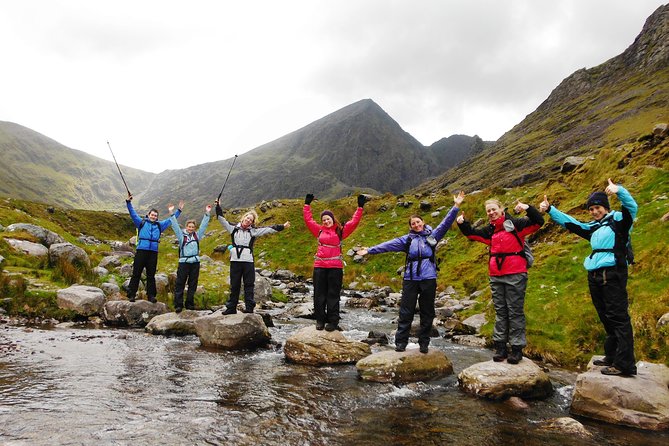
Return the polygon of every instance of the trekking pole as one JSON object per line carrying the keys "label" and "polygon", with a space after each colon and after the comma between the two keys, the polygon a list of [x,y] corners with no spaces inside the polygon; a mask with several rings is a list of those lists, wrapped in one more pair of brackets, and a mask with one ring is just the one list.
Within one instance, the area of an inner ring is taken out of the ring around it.
{"label": "trekking pole", "polygon": [[227,175],[226,179],[222,188],[221,191],[218,196],[217,201],[220,201],[222,194],[226,185],[231,172],[236,160],[238,155],[235,155],[229,171]]}
{"label": "trekking pole", "polygon": [[111,153],[117,168],[124,184],[129,197],[132,195],[129,190],[126,182],[124,178],[118,163],[117,162],[113,152],[110,145],[108,141],[107,140],[107,144]]}

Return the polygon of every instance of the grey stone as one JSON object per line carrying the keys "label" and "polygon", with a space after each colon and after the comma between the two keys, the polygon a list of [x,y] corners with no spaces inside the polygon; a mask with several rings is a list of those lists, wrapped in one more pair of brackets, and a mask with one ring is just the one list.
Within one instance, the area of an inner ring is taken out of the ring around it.
{"label": "grey stone", "polygon": [[362,342],[347,339],[341,332],[337,330],[330,332],[324,330],[318,331],[313,325],[301,329],[288,338],[284,346],[284,352],[287,359],[296,363],[312,365],[325,365],[354,363],[371,353],[370,346]]}
{"label": "grey stone", "polygon": [[553,390],[549,377],[544,371],[528,358],[524,358],[517,364],[513,365],[506,362],[493,362],[492,360],[475,364],[462,371],[458,377],[460,387],[465,391],[485,398],[498,400],[514,396],[525,398],[544,398],[550,395]]}
{"label": "grey stone", "polygon": [[101,313],[105,300],[104,292],[100,288],[82,285],[72,285],[71,287],[57,291],[57,303],[59,308],[71,310],[82,316],[89,316],[98,315]]}
{"label": "grey stone", "polygon": [[61,236],[56,233],[36,225],[24,223],[16,223],[9,225],[5,230],[9,232],[23,231],[29,233],[38,239],[40,243],[48,247],[55,243],[63,243],[65,240]]}
{"label": "grey stone", "polygon": [[90,260],[87,253],[81,248],[69,243],[54,243],[49,248],[49,260],[52,265],[56,265],[60,260],[65,261],[71,264],[75,264],[84,265],[90,268]]}
{"label": "grey stone", "polygon": [[418,349],[410,349],[403,352],[396,352],[391,350],[375,353],[360,360],[355,364],[359,375],[363,380],[368,381],[387,383],[405,383],[438,379],[442,378],[453,373],[452,363],[442,351],[435,349],[431,349],[425,354],[420,353]]}
{"label": "grey stone", "polygon": [[21,252],[26,255],[31,256],[39,257],[48,255],[48,248],[44,245],[28,241],[5,238],[4,240],[15,250]]}

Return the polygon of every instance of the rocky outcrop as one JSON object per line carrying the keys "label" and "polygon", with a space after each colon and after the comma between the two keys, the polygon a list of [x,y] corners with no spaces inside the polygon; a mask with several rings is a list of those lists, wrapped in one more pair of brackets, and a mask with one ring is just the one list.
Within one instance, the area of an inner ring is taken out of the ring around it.
{"label": "rocky outcrop", "polygon": [[601,374],[601,368],[592,364],[592,360],[603,357],[593,357],[586,372],[579,375],[576,380],[574,394],[570,410],[572,414],[616,424],[651,430],[660,430],[669,429],[669,369],[666,365],[643,362],[637,363],[637,375],[632,377],[625,377],[609,376]]}
{"label": "rocky outcrop", "polygon": [[82,316],[91,316],[101,314],[105,300],[105,296],[102,290],[96,287],[81,285],[74,285],[66,289],[57,290],[57,303],[59,308],[71,310]]}
{"label": "rocky outcrop", "polygon": [[549,396],[552,392],[552,385],[547,374],[533,362],[527,358],[523,358],[518,364],[514,365],[503,362],[488,361],[475,364],[462,371],[458,377],[460,387],[466,391],[485,398],[498,400],[513,396],[517,396],[525,399],[530,398],[543,398]]}
{"label": "rocky outcrop", "polygon": [[155,335],[177,336],[196,335],[195,321],[197,318],[212,314],[208,311],[183,310],[179,313],[170,312],[153,317],[145,327],[145,331]]}
{"label": "rocky outcrop", "polygon": [[255,349],[259,347],[265,346],[271,341],[271,336],[260,315],[242,313],[227,315],[223,315],[220,311],[207,316],[200,317],[195,320],[195,325],[196,333],[199,338],[202,345],[206,347],[212,347],[227,350],[246,350]]}
{"label": "rocky outcrop", "polygon": [[23,231],[31,234],[43,245],[49,248],[52,244],[65,242],[65,240],[58,234],[36,225],[24,223],[16,223],[9,225],[6,229],[6,231],[11,232]]}
{"label": "rocky outcrop", "polygon": [[69,243],[54,243],[49,248],[49,260],[52,265],[57,265],[61,260],[72,264],[90,267],[90,260],[86,252],[81,248]]}
{"label": "rocky outcrop", "polygon": [[109,301],[104,304],[102,315],[107,325],[118,326],[141,327],[145,326],[153,317],[167,312],[167,306],[163,303],[159,302],[153,303],[143,300],[132,302],[121,300]]}
{"label": "rocky outcrop", "polygon": [[411,349],[404,352],[386,351],[373,354],[362,359],[355,364],[359,375],[363,380],[387,383],[403,383],[434,380],[442,378],[453,373],[453,366],[445,354],[441,350],[432,349],[426,354],[419,353],[418,349]]}
{"label": "rocky outcrop", "polygon": [[301,329],[288,338],[284,347],[285,356],[290,361],[302,364],[315,365],[345,364],[354,363],[371,354],[371,347],[365,343],[348,339],[340,331],[317,331],[313,325]]}
{"label": "rocky outcrop", "polygon": [[578,421],[570,417],[561,417],[559,418],[551,419],[540,423],[540,429],[544,431],[566,433],[588,440],[592,439],[592,434]]}
{"label": "rocky outcrop", "polygon": [[41,244],[36,243],[23,240],[19,240],[15,239],[5,238],[4,240],[15,250],[21,252],[26,255],[31,256],[48,256],[48,248]]}

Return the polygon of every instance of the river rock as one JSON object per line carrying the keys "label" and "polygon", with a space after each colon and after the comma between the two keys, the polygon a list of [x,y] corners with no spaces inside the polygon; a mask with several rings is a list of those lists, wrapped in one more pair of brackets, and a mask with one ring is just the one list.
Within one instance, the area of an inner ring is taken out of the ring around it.
{"label": "river rock", "polygon": [[281,269],[279,270],[278,270],[273,274],[273,278],[280,280],[286,280],[291,281],[296,280],[297,277],[296,274],[289,270]]}
{"label": "river rock", "polygon": [[303,304],[298,304],[290,307],[286,312],[290,317],[298,318],[302,318],[313,319],[314,317],[314,307],[313,303],[301,303]]}
{"label": "river rock", "polygon": [[309,326],[299,330],[286,340],[284,352],[287,359],[300,364],[317,365],[344,364],[354,363],[372,353],[370,346],[362,342],[348,339],[340,332],[336,330],[331,332],[323,330],[316,330],[315,326]]}
{"label": "river rock", "polygon": [[157,294],[161,295],[165,293],[167,293],[169,286],[169,279],[167,275],[163,273],[159,273],[155,275],[155,279],[156,287]]}
{"label": "river rock", "polygon": [[267,278],[258,274],[255,276],[254,297],[256,303],[261,304],[266,301],[271,300],[272,296],[272,292],[271,281]]}
{"label": "river rock", "polygon": [[524,357],[518,364],[513,365],[506,362],[493,362],[492,360],[475,364],[462,371],[458,377],[460,387],[467,392],[490,399],[497,400],[515,396],[525,399],[532,398],[543,398],[549,396],[553,389],[548,375],[532,361]]}
{"label": "river rock", "polygon": [[481,313],[480,314],[476,314],[469,317],[462,321],[463,325],[471,328],[474,333],[479,333],[482,326],[486,323],[486,319],[485,314]]}
{"label": "river rock", "polygon": [[81,248],[70,243],[54,243],[49,248],[49,260],[52,265],[57,265],[61,260],[71,264],[80,265],[84,265],[90,268],[90,260],[87,253]]}
{"label": "river rock", "polygon": [[558,418],[552,419],[540,423],[540,428],[545,431],[556,431],[571,434],[586,439],[590,439],[592,435],[580,422],[570,417],[562,417]]}
{"label": "river rock", "polygon": [[177,336],[196,335],[195,319],[212,314],[208,311],[183,310],[179,313],[170,312],[153,317],[145,327],[145,331],[155,335]]}
{"label": "river rock", "polygon": [[[410,336],[413,337],[418,337],[419,334],[421,329],[420,324],[419,317],[420,316],[416,315],[410,329]],[[437,328],[433,325],[432,324],[430,331],[430,337],[439,337],[439,332]]]}
{"label": "river rock", "polygon": [[253,349],[267,345],[271,338],[270,334],[260,315],[252,313],[241,313],[228,315],[224,315],[219,311],[211,315],[200,317],[195,320],[195,325],[196,333],[199,338],[202,345],[206,347],[213,347],[225,350],[246,350]]}
{"label": "river rock", "polygon": [[61,236],[56,233],[36,225],[24,223],[16,223],[8,226],[5,230],[9,232],[24,231],[29,233],[39,240],[41,244],[49,247],[53,244],[58,243],[63,243],[65,240]]}
{"label": "river rock", "polygon": [[41,244],[23,240],[19,240],[15,239],[5,238],[4,240],[15,250],[23,253],[29,256],[48,256],[48,248]]}
{"label": "river rock", "polygon": [[351,308],[358,308],[369,309],[378,306],[378,302],[373,299],[361,297],[357,298],[352,297],[346,301],[345,306]]}
{"label": "river rock", "polygon": [[161,302],[152,303],[148,301],[142,300],[131,302],[124,300],[107,301],[104,305],[102,315],[107,325],[118,326],[143,327],[154,317],[167,312],[167,306]]}
{"label": "river rock", "polygon": [[669,429],[669,369],[666,365],[649,363],[642,361],[637,363],[637,375],[632,377],[609,376],[601,374],[602,367],[594,366],[591,361],[600,357],[595,356],[591,359],[586,372],[578,375],[574,387],[574,393],[570,410],[572,414],[616,424],[651,430],[660,430]]}
{"label": "river rock", "polygon": [[476,335],[454,335],[450,338],[452,342],[460,345],[464,345],[472,347],[478,347],[482,348],[486,346],[486,339]]}
{"label": "river rock", "polygon": [[409,349],[404,352],[396,352],[391,350],[379,352],[366,357],[357,362],[356,367],[362,380],[387,383],[405,383],[438,379],[442,378],[453,373],[453,368],[452,364],[443,351],[432,349],[426,354],[420,353],[418,349]]}
{"label": "river rock", "polygon": [[101,313],[105,300],[104,292],[99,288],[83,285],[73,285],[68,288],[57,291],[57,303],[59,308],[71,310],[82,316],[88,316],[97,315]]}

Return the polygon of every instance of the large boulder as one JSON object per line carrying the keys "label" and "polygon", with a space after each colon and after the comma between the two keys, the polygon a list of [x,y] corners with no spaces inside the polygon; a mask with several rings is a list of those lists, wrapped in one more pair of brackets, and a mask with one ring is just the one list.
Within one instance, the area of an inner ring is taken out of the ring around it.
{"label": "large boulder", "polygon": [[100,288],[83,285],[75,285],[57,291],[57,303],[59,308],[71,310],[82,316],[91,316],[101,314],[105,300],[104,292]]}
{"label": "large boulder", "polygon": [[19,240],[15,239],[5,238],[5,240],[13,249],[29,256],[48,256],[48,248],[41,244],[36,243],[23,240]]}
{"label": "large boulder", "polygon": [[110,269],[110,267],[117,267],[121,266],[121,260],[119,256],[113,255],[109,255],[111,256],[105,256],[100,262],[98,266],[103,268]]}
{"label": "large boulder", "polygon": [[56,243],[63,243],[65,240],[58,234],[36,225],[24,223],[16,223],[9,225],[6,229],[6,231],[11,232],[23,231],[29,233],[41,242],[40,243],[48,247]]}
{"label": "large boulder", "polygon": [[241,313],[228,315],[224,315],[219,310],[215,313],[207,316],[200,317],[195,320],[195,325],[196,333],[199,338],[202,345],[206,347],[210,347],[219,348],[225,350],[246,350],[255,349],[259,347],[265,346],[270,342],[271,338],[269,331],[260,315],[253,313]]}
{"label": "large boulder", "polygon": [[513,396],[524,398],[543,398],[549,396],[553,389],[548,375],[532,361],[524,357],[518,364],[513,365],[506,362],[493,362],[492,360],[475,364],[462,371],[458,377],[460,387],[467,392],[490,399],[500,400]]}
{"label": "large boulder", "polygon": [[340,332],[335,330],[331,332],[316,330],[315,326],[309,326],[299,330],[286,340],[284,347],[284,352],[287,359],[293,362],[311,365],[345,364],[354,363],[372,353],[369,345],[359,341],[349,340]]}
{"label": "large boulder", "polygon": [[212,314],[208,311],[183,310],[180,314],[172,312],[159,315],[151,319],[145,327],[145,331],[155,335],[177,336],[196,335],[195,321],[197,318]]}
{"label": "large boulder", "polygon": [[108,301],[104,304],[102,317],[107,325],[118,326],[143,327],[154,317],[167,312],[167,306],[161,302],[152,303],[148,301],[142,300],[131,302],[123,300]]}
{"label": "large boulder", "polygon": [[666,365],[643,362],[637,363],[637,375],[632,377],[609,376],[601,374],[601,368],[592,364],[592,360],[603,357],[593,357],[586,372],[578,375],[575,385],[574,393],[570,410],[572,414],[616,424],[651,430],[660,430],[669,429],[669,369]]}
{"label": "large boulder", "polygon": [[442,378],[453,373],[453,368],[452,364],[443,351],[432,349],[426,354],[419,353],[419,349],[410,349],[404,352],[384,351],[367,356],[356,363],[356,367],[359,375],[363,380],[387,383],[403,383],[434,380]]}
{"label": "large boulder", "polygon": [[258,274],[257,273],[255,277],[254,294],[254,299],[257,304],[260,304],[271,300],[272,296],[272,289],[271,282],[269,279]]}
{"label": "large boulder", "polygon": [[81,248],[69,243],[54,243],[49,248],[49,260],[52,265],[56,265],[61,261],[65,261],[71,264],[84,265],[90,268],[90,260],[86,252]]}
{"label": "large boulder", "polygon": [[301,318],[314,319],[314,307],[313,303],[303,303],[297,304],[291,306],[286,312],[287,315],[294,318]]}
{"label": "large boulder", "polygon": [[481,313],[480,314],[476,314],[469,317],[462,321],[463,325],[470,328],[475,333],[479,333],[482,327],[486,322],[486,318],[485,314]]}
{"label": "large boulder", "polygon": [[168,292],[169,286],[169,279],[167,275],[167,274],[162,273],[158,273],[154,276],[155,278],[156,290],[158,294],[164,294]]}

